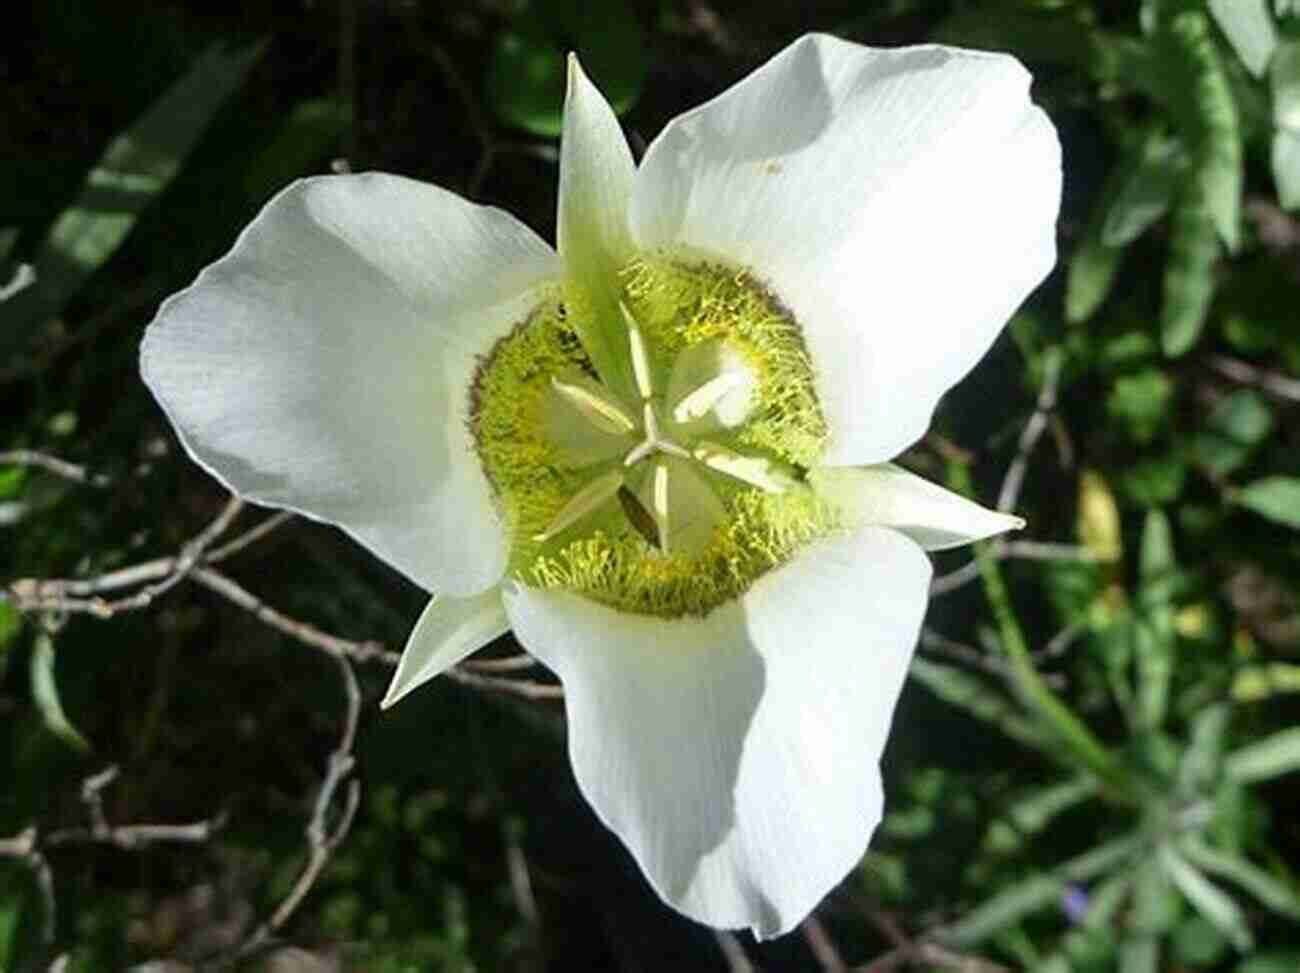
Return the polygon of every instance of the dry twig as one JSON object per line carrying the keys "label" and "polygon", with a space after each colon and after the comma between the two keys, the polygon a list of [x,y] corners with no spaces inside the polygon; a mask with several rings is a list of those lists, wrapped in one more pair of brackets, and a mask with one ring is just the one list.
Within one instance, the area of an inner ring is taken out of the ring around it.
{"label": "dry twig", "polygon": [[800,924],[800,930],[820,967],[826,973],[845,973],[846,967],[832,938],[815,914],[811,914]]}
{"label": "dry twig", "polygon": [[1256,387],[1278,398],[1293,402],[1300,402],[1300,381],[1278,372],[1267,370],[1240,360],[1220,355],[1211,355],[1206,360],[1209,367],[1223,376],[1237,383]]}
{"label": "dry twig", "polygon": [[730,973],[758,973],[758,968],[754,966],[746,954],[739,940],[733,933],[720,930],[714,930],[714,937],[728,965]]}
{"label": "dry twig", "polygon": [[35,825],[30,825],[12,838],[0,838],[0,857],[20,861],[32,872],[42,903],[41,941],[47,947],[53,946],[56,938],[58,909],[52,868],[43,850],[62,846],[100,844],[130,851],[155,843],[204,843],[225,823],[224,811],[207,820],[183,824],[153,824],[111,825],[104,811],[101,791],[119,776],[119,768],[114,764],[82,781],[81,795],[90,822],[88,827],[72,827],[54,830],[43,835]]}
{"label": "dry twig", "polygon": [[0,858],[9,858],[24,864],[32,873],[42,904],[41,942],[47,947],[54,945],[57,923],[57,902],[55,897],[53,872],[39,845],[37,828],[29,826],[12,838],[0,839]]}
{"label": "dry twig", "polygon": [[72,463],[51,454],[34,450],[20,449],[0,452],[0,466],[22,466],[42,469],[72,482],[99,488],[103,488],[112,485],[112,478],[105,474],[89,472],[85,466]]}
{"label": "dry twig", "polygon": [[1062,361],[1061,354],[1047,354],[1044,378],[1033,414],[1023,429],[1018,441],[1016,454],[1006,472],[998,494],[997,509],[1004,512],[1011,512],[1018,501],[1027,470],[1029,457],[1043,433],[1047,430],[1050,416],[1056,405]]}
{"label": "dry twig", "polygon": [[882,973],[910,966],[950,970],[956,973],[1011,973],[1006,967],[978,957],[960,953],[923,938],[911,939],[893,916],[860,899],[857,904],[871,923],[892,946],[889,951],[866,964],[854,968],[853,973]]}
{"label": "dry twig", "polygon": [[[1040,561],[1096,562],[1100,560],[1095,553],[1080,545],[1031,541],[1010,541],[1002,539],[991,542],[990,553],[995,559],[1014,559]],[[978,565],[972,560],[960,568],[934,578],[930,586],[930,595],[935,596],[949,593],[975,580],[979,575]]]}
{"label": "dry twig", "polygon": [[[346,709],[338,744],[328,759],[325,775],[315,797],[312,815],[305,829],[308,850],[306,863],[289,893],[266,921],[262,923],[234,953],[230,960],[237,960],[257,952],[272,942],[314,886],[330,859],[349,831],[360,801],[360,782],[350,775],[355,765],[353,751],[361,706],[361,692],[348,658],[336,657],[345,694]],[[338,787],[347,779],[347,787],[342,807],[331,830],[328,821]]]}
{"label": "dry twig", "polygon": [[[966,664],[1001,678],[1010,678],[1010,668],[1002,657],[983,652],[971,645],[950,638],[929,627],[922,627],[918,646],[921,650]],[[1065,677],[1058,673],[1044,673],[1042,677],[1046,683],[1054,688],[1065,686]],[[1036,658],[1049,658],[1063,652],[1054,639],[1040,653],[1036,653]]]}

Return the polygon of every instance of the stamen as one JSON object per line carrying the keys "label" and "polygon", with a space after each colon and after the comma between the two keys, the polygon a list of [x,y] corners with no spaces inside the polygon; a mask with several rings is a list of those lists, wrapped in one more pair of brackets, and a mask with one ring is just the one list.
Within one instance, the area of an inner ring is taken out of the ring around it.
{"label": "stamen", "polygon": [[617,493],[623,483],[623,475],[621,470],[614,470],[594,479],[574,495],[562,508],[543,532],[533,536],[533,541],[542,542],[548,540],[594,511]]}
{"label": "stamen", "polygon": [[649,399],[652,394],[651,373],[649,357],[640,327],[625,303],[620,302],[620,309],[629,334],[629,343],[634,374],[638,389],[643,399]]}
{"label": "stamen", "polygon": [[655,441],[650,439],[646,439],[627,454],[623,462],[624,467],[631,467],[655,451],[656,447]]}
{"label": "stamen", "polygon": [[645,436],[648,442],[654,443],[659,440],[658,419],[653,405],[648,401],[643,404],[643,416]]}
{"label": "stamen", "polygon": [[654,452],[658,451],[683,458],[690,458],[691,454],[688,450],[673,441],[660,436],[657,416],[653,404],[647,400],[643,406],[645,440],[629,452],[624,460],[624,467],[631,467]]}
{"label": "stamen", "polygon": [[743,372],[736,371],[725,371],[682,397],[671,413],[676,423],[686,423],[702,417],[716,406],[723,397],[735,388],[745,383],[747,379]]}
{"label": "stamen", "polygon": [[702,443],[694,449],[693,457],[710,468],[737,479],[770,493],[782,494],[792,485],[791,479],[765,459],[744,456],[712,443]]}
{"label": "stamen", "polygon": [[669,516],[668,469],[666,465],[661,462],[656,465],[653,476],[653,512],[656,522],[661,549],[666,552],[670,550],[669,537]]}
{"label": "stamen", "polygon": [[551,381],[552,387],[594,425],[601,430],[620,435],[633,432],[636,427],[635,423],[623,410],[620,406],[589,388],[579,384],[564,381],[553,377]]}

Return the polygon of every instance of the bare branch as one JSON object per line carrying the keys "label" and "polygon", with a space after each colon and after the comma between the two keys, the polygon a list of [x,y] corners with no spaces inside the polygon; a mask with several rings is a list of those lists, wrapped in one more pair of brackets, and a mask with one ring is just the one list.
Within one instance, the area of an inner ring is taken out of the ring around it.
{"label": "bare branch", "polygon": [[[990,553],[995,559],[1013,559],[1043,561],[1097,562],[1104,559],[1081,545],[1019,540],[1014,542],[1003,539],[992,543]],[[930,586],[930,595],[934,596],[949,593],[976,579],[979,574],[977,563],[972,561],[959,568],[933,579]]]}
{"label": "bare branch", "polygon": [[1250,364],[1244,361],[1220,355],[1211,355],[1206,360],[1209,367],[1223,376],[1237,383],[1256,387],[1276,397],[1295,402],[1300,402],[1300,381],[1278,372],[1270,371]]}
{"label": "bare branch", "polygon": [[1012,973],[1008,968],[981,958],[959,953],[922,938],[914,940],[907,935],[894,916],[859,898],[857,904],[867,918],[893,946],[891,950],[867,964],[855,967],[852,973],[882,973],[910,966],[925,968],[936,967],[961,973]]}
{"label": "bare branch", "polygon": [[55,941],[57,921],[57,904],[55,896],[53,873],[39,846],[37,828],[30,826],[14,837],[0,840],[0,858],[8,858],[21,862],[31,871],[42,901],[41,942],[50,947]]}
{"label": "bare branch", "polygon": [[[973,646],[950,638],[928,627],[923,627],[920,635],[919,646],[922,650],[966,664],[1001,678],[1010,678],[1009,666],[1003,658],[983,652]],[[1047,673],[1043,675],[1043,680],[1056,689],[1065,685],[1065,678],[1060,673]],[[1040,656],[1048,658],[1048,650],[1044,649]]]}
{"label": "bare branch", "polygon": [[728,965],[730,973],[758,973],[758,969],[750,961],[738,939],[733,933],[720,930],[714,930],[714,937]]}
{"label": "bare branch", "polygon": [[476,674],[458,666],[447,670],[444,675],[456,682],[475,688],[504,692],[519,696],[529,700],[560,699],[564,696],[563,688],[559,685],[523,680],[508,679]]}
{"label": "bare branch", "polygon": [[183,824],[146,824],[111,826],[101,832],[93,828],[67,828],[50,832],[45,840],[45,844],[51,847],[74,844],[105,844],[124,850],[133,850],[154,844],[200,844],[206,842],[225,825],[227,818],[223,811],[209,819]]}
{"label": "bare branch", "polygon": [[129,597],[106,604],[110,615],[122,611],[136,610],[148,607],[155,599],[170,590],[186,578],[199,563],[207,549],[219,536],[225,532],[244,507],[243,499],[232,495],[216,518],[190,541],[186,543],[173,563],[170,573],[159,582],[147,586]]}
{"label": "bare branch", "polygon": [[800,924],[800,930],[820,967],[826,973],[844,973],[847,969],[832,938],[815,914],[811,914]]}
{"label": "bare branch", "polygon": [[[6,594],[21,612],[81,612],[109,618],[116,611],[127,610],[121,606],[126,600],[113,607],[113,603],[92,596],[132,587],[172,575],[179,561],[179,557],[163,557],[119,569],[86,579],[22,579],[12,582]],[[271,533],[295,515],[280,511],[224,545],[207,553],[202,559],[202,564],[215,564],[235,554]]]}
{"label": "bare branch", "polygon": [[868,964],[855,968],[854,973],[884,973],[909,966],[924,968],[938,968],[956,973],[1011,973],[1010,968],[979,957],[959,953],[931,942],[920,941],[896,947]]}
{"label": "bare branch", "polygon": [[[121,612],[140,610],[149,607],[155,599],[170,590],[186,578],[205,559],[206,550],[230,525],[243,507],[243,501],[232,495],[215,519],[184,546],[176,557],[155,559],[88,579],[20,579],[11,583],[3,594],[21,612],[85,613],[108,619]],[[128,596],[113,601],[100,598],[98,594],[157,581]],[[264,523],[253,530],[266,533]],[[222,556],[234,551],[226,550]]]}
{"label": "bare branch", "polygon": [[261,522],[225,544],[212,549],[203,560],[205,564],[218,563],[252,545],[295,518],[296,514],[290,511],[282,510],[268,517]]}
{"label": "bare branch", "polygon": [[103,770],[84,779],[81,788],[81,798],[86,808],[89,827],[73,827],[50,831],[41,843],[49,848],[77,844],[103,844],[126,850],[132,850],[155,843],[204,843],[225,824],[225,813],[221,812],[209,819],[183,824],[139,824],[114,826],[110,823],[104,810],[102,791],[120,776],[120,768],[116,765],[109,765]]}
{"label": "bare branch", "polygon": [[343,807],[332,830],[327,821],[337,790],[355,766],[353,751],[361,707],[361,692],[350,663],[346,657],[336,656],[344,692],[346,709],[338,744],[328,760],[325,774],[314,801],[313,812],[304,832],[308,847],[307,861],[292,889],[272,914],[236,951],[232,959],[238,959],[256,952],[272,941],[289,920],[313,887],[337,848],[347,836],[360,801],[360,782],[354,777],[348,779]]}
{"label": "bare branch", "polygon": [[107,832],[109,827],[103,807],[102,791],[120,775],[120,768],[116,764],[108,766],[98,773],[86,778],[82,783],[81,798],[87,808],[87,812],[93,831],[98,834]]}
{"label": "bare branch", "polygon": [[1085,546],[1072,544],[1023,540],[1003,541],[1001,557],[1013,559],[1044,561],[1100,562],[1106,560]]}
{"label": "bare branch", "polygon": [[1062,355],[1050,352],[1046,357],[1045,375],[1034,412],[1022,430],[1017,447],[1017,452],[1006,472],[998,496],[997,507],[998,511],[1009,512],[1013,510],[1019,498],[1031,453],[1048,426],[1049,417],[1056,404],[1062,361]]}
{"label": "bare branch", "polygon": [[89,472],[85,466],[75,464],[48,453],[32,450],[20,449],[0,452],[0,466],[10,465],[38,468],[73,482],[98,488],[103,488],[112,485],[112,478],[104,474]]}
{"label": "bare branch", "polygon": [[540,926],[541,919],[539,910],[533,890],[527,859],[519,842],[511,835],[507,847],[507,864],[511,893],[520,914],[528,925],[535,929]]}
{"label": "bare branch", "polygon": [[396,665],[400,655],[385,648],[382,644],[372,641],[352,641],[329,634],[309,624],[290,617],[271,607],[226,575],[206,567],[195,570],[192,574],[193,580],[251,614],[261,622],[307,645],[319,649],[336,658],[347,658],[357,662],[380,661],[391,666]]}
{"label": "bare branch", "polygon": [[55,943],[57,927],[57,906],[52,869],[43,850],[47,848],[86,844],[106,844],[125,850],[133,850],[145,845],[161,842],[201,843],[206,841],[224,822],[223,814],[206,821],[179,825],[157,824],[111,826],[104,812],[101,791],[120,775],[118,766],[112,765],[83,780],[81,794],[90,823],[89,827],[62,828],[42,835],[33,824],[12,838],[0,838],[0,857],[21,861],[32,872],[43,906],[41,941],[48,947]]}
{"label": "bare branch", "polygon": [[[307,645],[321,650],[337,658],[346,658],[356,662],[378,661],[389,666],[396,666],[401,656],[375,641],[353,641],[329,634],[309,624],[290,617],[266,604],[228,577],[210,568],[201,568],[192,573],[193,580],[215,592],[248,612],[265,624]],[[559,685],[481,675],[459,667],[453,667],[444,674],[454,681],[479,689],[508,693],[532,700],[563,698],[563,690]]]}
{"label": "bare branch", "polygon": [[515,655],[501,658],[470,659],[461,665],[465,668],[479,672],[490,673],[511,672],[534,667],[540,665],[534,657],[526,653],[520,653]]}

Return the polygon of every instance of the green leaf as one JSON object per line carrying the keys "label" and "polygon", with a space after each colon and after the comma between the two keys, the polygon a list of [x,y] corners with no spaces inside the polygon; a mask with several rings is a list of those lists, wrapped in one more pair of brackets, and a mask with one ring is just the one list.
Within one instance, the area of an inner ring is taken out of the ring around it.
{"label": "green leaf", "polygon": [[1233,93],[1204,14],[1187,9],[1173,18],[1164,37],[1168,45],[1176,76],[1185,79],[1169,91],[1165,102],[1182,129],[1192,154],[1192,173],[1173,210],[1169,256],[1164,279],[1164,298],[1161,311],[1162,347],[1173,358],[1192,348],[1201,333],[1214,291],[1213,271],[1218,254],[1216,234],[1232,252],[1240,242],[1240,215],[1243,176],[1241,123]]}
{"label": "green leaf", "polygon": [[1285,209],[1300,209],[1300,39],[1291,39],[1280,45],[1275,52],[1270,72],[1274,124],[1276,128],[1272,148],[1272,168],[1281,204]]}
{"label": "green leaf", "polygon": [[[1154,600],[1161,604],[1168,604],[1168,586],[1178,567],[1175,553],[1172,530],[1167,517],[1162,510],[1154,509],[1149,512],[1144,523],[1139,559],[1139,578],[1144,588],[1146,603],[1151,604]],[[1155,599],[1151,593],[1153,589],[1159,589],[1161,595]]]}
{"label": "green leaf", "polygon": [[1257,702],[1276,695],[1300,692],[1300,665],[1278,662],[1247,666],[1237,671],[1233,678],[1230,693],[1232,699],[1241,702]]}
{"label": "green leaf", "polygon": [[1234,900],[1177,853],[1173,848],[1166,844],[1158,849],[1158,859],[1165,872],[1196,910],[1211,923],[1242,953],[1253,949],[1254,939],[1243,912]]}
{"label": "green leaf", "polygon": [[1120,484],[1125,495],[1136,504],[1147,507],[1159,506],[1173,503],[1181,494],[1186,481],[1187,465],[1179,455],[1145,457],[1132,463],[1121,472]]}
{"label": "green leaf", "polygon": [[1217,403],[1208,418],[1204,430],[1197,434],[1193,443],[1193,451],[1200,465],[1216,476],[1223,477],[1233,472],[1246,462],[1255,448],[1269,436],[1273,427],[1273,413],[1261,395],[1252,390],[1244,389],[1233,393]]}
{"label": "green leaf", "polygon": [[1229,500],[1271,520],[1289,527],[1300,529],[1300,477],[1274,476],[1257,480],[1230,493]]}
{"label": "green leaf", "polygon": [[15,954],[20,922],[23,914],[24,896],[18,889],[0,884],[0,970],[18,970],[18,958]]}
{"label": "green leaf", "polygon": [[1049,872],[1020,881],[977,907],[956,923],[939,932],[936,937],[957,947],[972,946],[1030,915],[1045,908],[1059,904],[1067,883],[1088,881],[1109,873],[1130,859],[1145,843],[1143,836],[1135,834],[1109,841],[1061,865]]}
{"label": "green leaf", "polygon": [[1163,936],[1177,923],[1183,912],[1182,900],[1174,888],[1170,878],[1155,860],[1147,859],[1136,868],[1132,909],[1129,920],[1131,927],[1140,934],[1147,937],[1156,938]]}
{"label": "green leaf", "polygon": [[0,601],[0,681],[3,681],[10,650],[15,643],[22,626],[22,617],[18,611],[6,601]]}
{"label": "green leaf", "polygon": [[74,749],[85,752],[90,750],[90,745],[84,737],[68,719],[61,705],[55,675],[55,649],[53,637],[43,629],[36,635],[30,667],[31,689],[34,701],[43,718],[47,728]]}
{"label": "green leaf", "polygon": [[1152,509],[1145,520],[1139,560],[1141,615],[1135,620],[1136,665],[1138,680],[1136,700],[1137,719],[1140,726],[1151,730],[1163,724],[1168,701],[1169,686],[1172,675],[1176,639],[1170,590],[1178,572],[1169,520],[1160,509]]}
{"label": "green leaf", "polygon": [[1294,889],[1244,858],[1215,850],[1198,837],[1192,836],[1182,842],[1181,849],[1189,861],[1205,871],[1234,884],[1251,895],[1266,907],[1282,916],[1300,921],[1300,901]]}
{"label": "green leaf", "polygon": [[974,8],[959,10],[942,21],[930,34],[932,42],[972,48],[1008,51],[1031,63],[1059,63],[1082,69],[1087,67],[1092,59],[1091,34],[1095,27],[1092,11],[1085,7],[1035,8],[1014,0],[1003,0]]}
{"label": "green leaf", "polygon": [[1080,323],[1092,316],[1105,300],[1111,291],[1118,268],[1124,254],[1122,249],[1106,245],[1101,239],[1099,230],[1087,233],[1075,249],[1068,266],[1065,301],[1066,317],[1070,323]]}
{"label": "green leaf", "polygon": [[1225,771],[1233,779],[1240,783],[1253,783],[1265,781],[1300,769],[1300,727],[1292,727],[1236,750],[1225,759]]}
{"label": "green leaf", "polygon": [[910,676],[943,701],[964,710],[972,716],[995,727],[1008,736],[1035,749],[1050,750],[1047,738],[1031,722],[1023,716],[1017,706],[982,680],[960,669],[917,656],[911,662]]}
{"label": "green leaf", "polygon": [[1096,780],[1089,776],[1079,776],[1034,791],[1019,798],[1007,808],[1006,814],[991,825],[984,844],[990,850],[1003,855],[1023,847],[1029,839],[1040,832],[1059,815],[1097,794]]}
{"label": "green leaf", "polygon": [[1188,917],[1174,929],[1171,942],[1173,953],[1179,963],[1186,969],[1201,970],[1213,968],[1222,958],[1227,949],[1227,942],[1217,928],[1200,916],[1194,915]]}
{"label": "green leaf", "polygon": [[1300,210],[1300,130],[1278,129],[1274,135],[1271,152],[1271,164],[1281,206],[1288,210]]}
{"label": "green leaf", "polygon": [[1287,40],[1277,48],[1270,70],[1270,79],[1274,122],[1277,126],[1300,132],[1300,37]]}
{"label": "green leaf", "polygon": [[1209,789],[1215,780],[1219,771],[1224,736],[1231,712],[1227,704],[1219,703],[1210,706],[1199,712],[1193,720],[1189,743],[1181,758],[1178,770],[1178,784],[1180,792],[1188,798]]}
{"label": "green leaf", "polygon": [[214,46],[196,60],[193,68],[154,103],[132,126],[113,139],[96,165],[88,173],[77,201],[57,218],[35,258],[36,282],[6,306],[7,325],[0,330],[0,355],[23,338],[27,329],[56,313],[118,249],[142,213],[170,184],[181,164],[216,113],[239,88],[266,45],[259,43],[229,53]]}
{"label": "green leaf", "polygon": [[1204,15],[1196,11],[1187,11],[1174,17],[1170,26],[1170,34],[1191,72],[1190,94],[1195,118],[1193,161],[1193,182],[1197,189],[1196,193],[1228,250],[1235,251],[1240,243],[1240,216],[1243,176],[1241,125],[1235,99]]}
{"label": "green leaf", "polygon": [[1258,953],[1237,965],[1233,973],[1293,973],[1300,968],[1300,950],[1284,949]]}
{"label": "green leaf", "polygon": [[1101,240],[1106,247],[1123,248],[1136,239],[1169,210],[1180,181],[1180,176],[1186,162],[1176,141],[1156,131],[1152,131],[1129,153],[1118,162],[1118,171],[1123,174],[1119,190],[1108,207],[1101,229]]}
{"label": "green leaf", "polygon": [[1268,66],[1277,42],[1277,33],[1266,5],[1266,0],[1210,0],[1209,5],[1214,18],[1232,45],[1237,55],[1253,75],[1261,78]]}
{"label": "green leaf", "polygon": [[1163,299],[1160,318],[1162,348],[1169,357],[1177,357],[1188,351],[1196,342],[1203,328],[1214,291],[1213,273],[1219,252],[1214,223],[1200,194],[1190,189],[1182,197],[1175,208],[1170,228],[1171,236],[1168,260],[1163,280]]}
{"label": "green leaf", "polygon": [[500,36],[487,69],[486,89],[489,102],[502,121],[538,135],[552,137],[560,135],[567,74],[566,57],[571,50],[577,53],[585,70],[618,115],[630,109],[639,96],[648,64],[642,28],[629,4],[618,0],[588,5],[576,0],[533,0]]}
{"label": "green leaf", "polygon": [[1152,368],[1146,368],[1132,374],[1117,378],[1105,403],[1106,413],[1124,425],[1131,438],[1140,444],[1151,441],[1168,420],[1170,403],[1174,390],[1173,382],[1165,372]]}
{"label": "green leaf", "polygon": [[313,165],[336,146],[352,121],[352,106],[333,98],[320,98],[302,102],[294,108],[270,142],[250,162],[243,173],[243,184],[247,197],[259,203],[290,180],[310,172]]}
{"label": "green leaf", "polygon": [[1159,942],[1151,937],[1128,938],[1121,944],[1118,968],[1120,973],[1158,973]]}

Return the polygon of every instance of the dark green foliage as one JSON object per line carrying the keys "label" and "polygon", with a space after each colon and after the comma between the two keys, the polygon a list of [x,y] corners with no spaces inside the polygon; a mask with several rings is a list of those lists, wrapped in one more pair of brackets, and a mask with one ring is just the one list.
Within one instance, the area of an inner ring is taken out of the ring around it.
{"label": "dark green foliage", "polygon": [[[7,13],[0,111],[0,288],[23,262],[37,265],[38,283],[0,305],[0,452],[36,448],[85,466],[81,483],[33,466],[0,463],[0,589],[21,578],[87,578],[173,554],[222,508],[221,490],[185,459],[137,376],[137,342],[157,303],[224,250],[267,198],[294,178],[343,168],[397,171],[505,208],[553,238],[558,129],[569,49],[612,100],[638,152],[673,115],[722,90],[803,31],[818,28],[874,45],[935,41],[1016,52],[1035,73],[1034,95],[1060,127],[1066,165],[1059,266],[975,373],[938,410],[936,433],[903,460],[991,503],[1043,385],[1051,381],[1058,404],[1033,449],[1017,509],[1030,523],[1020,540],[1062,545],[1034,558],[981,556],[981,573],[935,597],[885,760],[887,815],[863,864],[819,913],[848,964],[866,963],[894,946],[865,916],[894,915],[909,935],[1020,970],[1290,972],[1300,967],[1300,728],[1300,79],[1300,5],[1291,0],[895,0],[886,4],[716,5],[670,0],[583,4],[568,0],[210,5],[58,0]],[[0,970],[42,970],[66,951],[69,970],[112,970],[167,956],[192,964],[219,957],[285,900],[305,864],[304,830],[344,714],[335,663],[189,579],[141,610],[111,618],[18,611],[0,598]],[[376,708],[390,669],[358,665],[364,701],[355,751],[362,790],[352,831],[281,932],[302,953],[252,957],[244,968],[287,969],[325,955],[362,970],[725,970],[715,938],[668,913],[582,800],[568,770],[560,707],[440,680],[383,715]],[[424,597],[336,532],[295,520],[222,567],[266,604],[338,636],[399,647]],[[44,894],[20,844],[91,825],[84,782],[110,763],[122,772],[99,792],[110,824],[193,822],[225,817],[207,841],[128,848],[83,840],[45,846],[58,904],[54,950],[44,945]],[[803,938],[745,948],[763,970],[816,968]],[[962,568],[969,554],[942,554],[937,573]]]}

